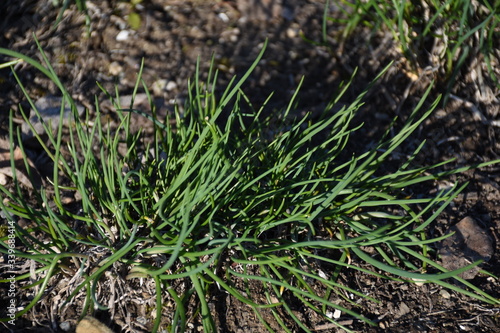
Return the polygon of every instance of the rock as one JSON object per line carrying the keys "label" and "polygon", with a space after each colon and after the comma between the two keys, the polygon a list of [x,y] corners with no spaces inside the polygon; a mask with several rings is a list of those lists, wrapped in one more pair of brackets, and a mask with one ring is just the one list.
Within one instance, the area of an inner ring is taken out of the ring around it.
{"label": "rock", "polygon": [[169,82],[165,79],[159,79],[154,82],[153,81],[152,87],[153,95],[156,96],[161,96],[163,95],[163,91],[166,89],[167,85]]}
{"label": "rock", "polygon": [[60,324],[59,326],[62,331],[66,332],[70,331],[71,327],[70,323],[66,321],[61,323]]}
{"label": "rock", "polygon": [[130,36],[131,35],[131,31],[127,30],[122,30],[117,34],[116,38],[116,41],[126,41]]}
{"label": "rock", "polygon": [[76,333],[112,333],[114,332],[98,320],[95,318],[90,316],[86,316],[81,320],[77,326],[76,331]]}
{"label": "rock", "polygon": [[[60,115],[62,103],[62,97],[52,97],[42,97],[35,102],[36,109],[39,111],[41,117],[47,126],[51,126],[52,130],[56,130],[59,124]],[[40,118],[35,114],[29,119],[34,128],[35,132],[39,135],[42,135],[46,134]],[[28,123],[23,123],[22,125],[23,141],[31,141],[34,135]],[[63,116],[63,124],[67,124],[70,116],[73,116],[71,108],[67,102],[66,103]],[[84,109],[82,106],[77,105],[77,110],[80,117],[83,113]]]}
{"label": "rock", "polygon": [[168,91],[174,91],[172,90],[177,89],[177,85],[176,82],[172,81],[170,81],[166,84],[165,89]]}
{"label": "rock", "polygon": [[108,73],[113,76],[119,76],[122,72],[123,74],[124,70],[123,68],[118,62],[114,61],[110,63],[108,69]]}
{"label": "rock", "polygon": [[450,299],[451,296],[449,292],[443,289],[439,292],[439,294],[440,296],[445,299]]}
{"label": "rock", "polygon": [[[454,226],[449,229],[449,233],[454,232],[456,233],[443,240],[440,245],[439,253],[444,267],[449,270],[455,270],[463,267],[481,259],[487,261],[493,256],[493,242],[485,230],[480,227],[474,219],[470,217],[466,217]],[[458,276],[465,279],[473,279],[480,270],[479,266],[464,272]]]}
{"label": "rock", "polygon": [[401,301],[398,312],[396,314],[396,318],[402,317],[403,316],[411,312],[411,310],[406,303],[402,302]]}

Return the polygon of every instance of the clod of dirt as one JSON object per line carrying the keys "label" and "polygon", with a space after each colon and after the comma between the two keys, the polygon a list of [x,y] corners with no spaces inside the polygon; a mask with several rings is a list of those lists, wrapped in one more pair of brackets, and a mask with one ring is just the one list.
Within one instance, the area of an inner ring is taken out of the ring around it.
{"label": "clod of dirt", "polygon": [[[473,262],[481,259],[487,262],[492,256],[494,251],[492,239],[488,235],[485,230],[481,228],[473,218],[466,217],[457,224],[449,228],[449,232],[456,232],[441,242],[439,251],[442,261],[442,265],[449,270],[455,270],[470,264]],[[477,266],[458,275],[465,279],[473,279],[481,269]]]}

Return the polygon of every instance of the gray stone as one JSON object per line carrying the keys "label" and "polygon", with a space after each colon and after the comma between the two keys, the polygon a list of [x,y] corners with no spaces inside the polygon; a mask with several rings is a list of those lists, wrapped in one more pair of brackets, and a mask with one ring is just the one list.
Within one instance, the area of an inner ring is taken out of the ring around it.
{"label": "gray stone", "polygon": [[[444,267],[449,270],[455,270],[463,267],[481,259],[487,262],[492,256],[494,251],[492,240],[485,230],[479,226],[475,220],[470,217],[466,217],[454,226],[449,229],[449,233],[456,232],[441,242],[439,252]],[[461,273],[459,276],[465,279],[473,279],[481,269],[477,266],[472,269]]]}
{"label": "gray stone", "polygon": [[[51,96],[49,97],[42,97],[35,102],[35,105],[43,121],[54,130],[56,130],[59,124],[62,102],[62,97],[55,97]],[[32,112],[32,115],[29,120],[33,126],[35,131],[38,135],[46,135],[42,122],[38,116]],[[23,140],[30,140],[34,135],[28,123],[23,123],[22,126]],[[67,126],[69,119],[74,115],[67,101],[64,109],[63,120],[63,124]],[[79,116],[83,115],[84,109],[82,106],[77,105],[77,111]]]}

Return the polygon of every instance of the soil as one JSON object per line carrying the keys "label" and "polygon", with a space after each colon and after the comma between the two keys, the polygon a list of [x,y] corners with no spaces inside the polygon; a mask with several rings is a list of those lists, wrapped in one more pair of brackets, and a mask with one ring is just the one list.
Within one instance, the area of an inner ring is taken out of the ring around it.
{"label": "soil", "polygon": [[[145,0],[134,8],[128,1],[86,1],[90,22],[73,4],[65,11],[59,24],[55,25],[58,13],[51,1],[8,0],[1,2],[0,46],[43,61],[35,42],[35,36],[63,84],[78,103],[95,113],[95,95],[103,113],[112,113],[111,105],[95,81],[110,92],[117,89],[123,97],[133,92],[142,59],[144,63],[142,78],[153,94],[160,112],[168,112],[187,98],[187,81],[194,76],[198,58],[203,78],[212,58],[219,71],[219,87],[224,87],[234,75],[241,76],[254,60],[267,37],[269,44],[263,59],[242,88],[255,106],[259,106],[274,92],[265,109],[276,114],[286,106],[304,76],[295,113],[320,112],[337,94],[339,85],[357,71],[350,88],[338,103],[350,103],[385,66],[394,61],[390,68],[368,93],[356,121],[366,124],[351,140],[348,147],[350,152],[364,151],[376,142],[395,116],[399,116],[392,133],[396,132],[420,100],[433,79],[437,81],[423,107],[428,107],[439,94],[448,92],[444,75],[433,67],[433,52],[416,53],[417,63],[409,63],[396,46],[390,33],[360,28],[347,39],[340,38],[343,32],[333,21],[327,24],[328,43],[321,43],[324,1],[274,0],[201,1]],[[394,155],[385,172],[396,169],[423,139],[428,142],[416,162],[428,166],[455,157],[454,162],[439,169],[444,170],[500,158],[499,89],[491,79],[476,48],[472,48],[470,60],[460,71],[446,103],[439,103],[435,111]],[[347,316],[339,318],[339,322],[356,332],[500,332],[500,308],[434,285],[419,285],[381,279],[355,271],[344,270],[340,282],[375,298],[379,303],[359,299],[359,312],[379,325],[373,327]],[[470,182],[465,191],[440,215],[429,229],[429,237],[440,236],[465,217],[472,217],[493,241],[491,259],[481,267],[500,277],[500,168],[495,165],[450,176],[449,182]],[[127,285],[127,296],[110,313],[98,312],[93,314],[117,331],[146,332],[151,329],[145,321],[145,307],[154,306],[154,285]],[[8,330],[16,332],[64,332],[60,323],[66,323],[72,331],[82,308],[77,304],[61,309],[61,300],[56,298],[43,302]],[[209,300],[220,332],[266,332],[265,328],[251,309],[229,295],[221,294]],[[14,110],[17,123],[21,123],[20,106],[27,110],[29,106],[9,69],[0,69],[0,136],[7,138],[9,110]],[[33,100],[61,94],[52,82],[26,63],[15,65],[16,72]],[[295,313],[310,329],[322,332],[337,332],[308,309],[296,308]],[[497,299],[500,295],[500,282],[496,279],[480,273],[469,281]],[[281,331],[272,313],[262,310],[261,314],[275,331]],[[444,182],[437,182],[418,189],[422,193],[435,192]],[[195,333],[201,329],[199,318],[192,318],[188,330]],[[284,319],[292,332],[301,332],[300,328],[290,319]],[[172,304],[165,304],[165,323],[172,317]],[[257,285],[249,288],[258,300],[263,291]],[[127,17],[141,17],[135,30]],[[496,76],[500,77],[498,59],[492,59]],[[339,9],[332,4],[328,15],[336,16]],[[54,295],[65,286],[54,284]],[[353,264],[364,265],[353,256]],[[0,56],[0,63],[10,60]],[[33,155],[42,154],[34,148]]]}

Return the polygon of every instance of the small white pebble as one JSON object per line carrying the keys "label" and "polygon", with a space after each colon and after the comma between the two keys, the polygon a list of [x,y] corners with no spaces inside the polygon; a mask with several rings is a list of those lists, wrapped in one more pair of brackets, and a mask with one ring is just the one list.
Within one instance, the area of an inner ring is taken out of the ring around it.
{"label": "small white pebble", "polygon": [[451,296],[449,292],[443,289],[443,291],[442,289],[439,293],[439,295],[445,299],[449,299]]}
{"label": "small white pebble", "polygon": [[293,38],[297,37],[298,33],[299,32],[295,29],[293,28],[289,28],[286,30],[286,34],[288,38]]}
{"label": "small white pebble", "polygon": [[171,91],[177,88],[177,86],[176,82],[172,81],[169,81],[166,85],[165,89],[168,91]]}
{"label": "small white pebble", "polygon": [[126,30],[121,30],[116,37],[116,40],[119,41],[124,41],[128,39],[130,35],[130,31]]}
{"label": "small white pebble", "polygon": [[337,308],[334,312],[333,317],[335,319],[339,319],[341,315],[342,312],[338,309]]}
{"label": "small white pebble", "polygon": [[218,16],[223,22],[227,23],[229,21],[229,17],[224,13],[219,13]]}
{"label": "small white pebble", "polygon": [[270,298],[271,304],[275,304],[280,302],[279,301],[276,297],[272,296]]}
{"label": "small white pebble", "polygon": [[234,43],[238,41],[238,35],[234,34],[230,36],[229,39],[230,41]]}
{"label": "small white pebble", "polygon": [[426,280],[423,279],[413,278],[413,281],[415,281],[415,285],[419,286],[423,286],[426,281]]}
{"label": "small white pebble", "polygon": [[0,185],[6,185],[8,181],[7,178],[7,176],[5,174],[1,173],[0,174]]}
{"label": "small white pebble", "polygon": [[165,79],[160,79],[156,81],[155,81],[152,86],[153,94],[157,96],[160,96],[163,90],[166,88],[167,84],[167,80]]}
{"label": "small white pebble", "polygon": [[61,330],[66,332],[70,330],[71,329],[71,325],[70,323],[65,321],[66,322],[61,322],[59,326]]}

